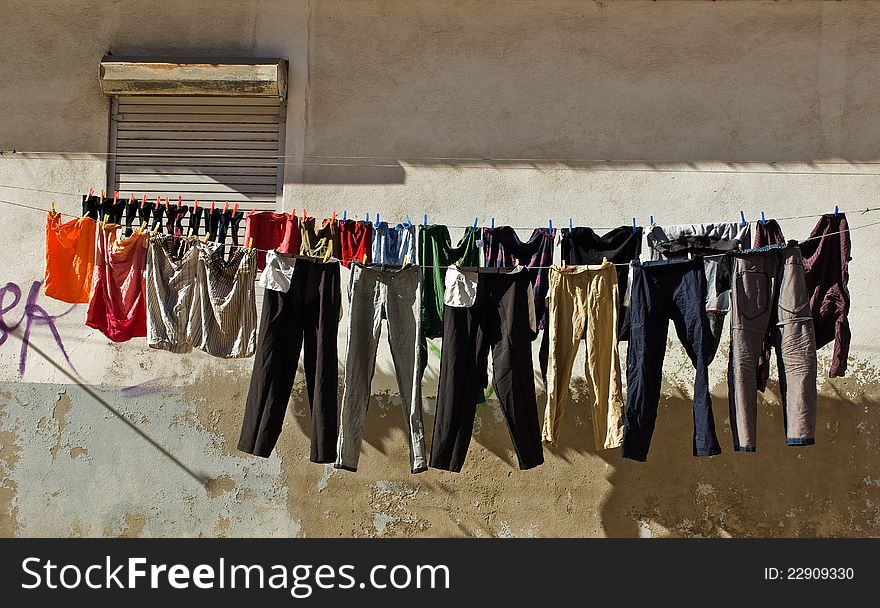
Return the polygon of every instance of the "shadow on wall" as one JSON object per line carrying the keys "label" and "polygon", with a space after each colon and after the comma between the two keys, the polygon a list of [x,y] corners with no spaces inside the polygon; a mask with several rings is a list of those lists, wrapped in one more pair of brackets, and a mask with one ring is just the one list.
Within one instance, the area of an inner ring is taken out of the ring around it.
{"label": "shadow on wall", "polygon": [[[778,382],[772,379],[766,393],[759,397],[758,452],[733,453],[726,391],[713,393],[713,407],[723,455],[698,459],[691,455],[693,424],[691,399],[666,387],[647,463],[621,459],[618,450],[597,450],[593,443],[591,415],[584,379],[575,379],[574,400],[564,413],[558,444],[545,450],[545,464],[531,472],[518,471],[508,432],[495,400],[478,407],[474,436],[463,473],[456,475],[434,471],[410,479],[411,483],[443,494],[434,500],[461,508],[471,476],[506,491],[502,479],[512,476],[534,491],[553,492],[571,494],[587,473],[602,475],[602,462],[606,463],[605,478],[611,487],[599,504],[601,525],[606,536],[617,537],[749,537],[880,536],[880,464],[876,459],[880,429],[880,385],[858,386],[855,372],[848,378],[826,382],[819,400],[817,445],[802,447],[786,447]],[[364,438],[369,454],[362,451],[361,464],[368,471],[345,475],[369,478],[377,463],[389,476],[404,472],[405,463],[388,460],[390,444],[399,456],[404,427],[397,397],[372,396]],[[457,524],[460,535],[498,534],[473,513]],[[546,526],[539,531],[543,535],[588,535],[576,527]],[[430,446],[434,416],[425,414],[426,444]],[[310,435],[308,416],[294,416],[303,434]],[[538,394],[539,410],[545,402],[545,395]],[[535,514],[553,520],[553,513]],[[590,507],[581,503],[576,510]]]}

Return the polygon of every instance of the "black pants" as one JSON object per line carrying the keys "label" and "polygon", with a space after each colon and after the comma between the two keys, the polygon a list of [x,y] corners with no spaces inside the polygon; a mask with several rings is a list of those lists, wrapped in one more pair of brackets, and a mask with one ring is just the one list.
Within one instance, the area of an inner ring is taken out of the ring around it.
{"label": "black pants", "polygon": [[467,308],[446,306],[444,311],[440,377],[430,464],[434,468],[459,472],[463,466],[472,434],[477,403],[482,401],[483,390],[488,384],[487,364],[490,347],[492,352],[495,390],[502,408],[521,469],[528,469],[544,463],[537,407],[531,343],[536,336],[531,280],[527,272],[500,272],[496,269],[480,269],[478,276],[476,298],[472,306]]}
{"label": "black pants", "polygon": [[696,370],[693,407],[694,423],[693,455],[698,456],[716,455],[721,452],[715,431],[708,380],[708,363],[712,340],[705,305],[707,287],[703,259],[697,258],[693,260],[648,262],[633,264],[631,306],[631,325],[627,361],[627,398],[624,421],[623,457],[641,461],[646,460],[655,424],[661,391],[662,369],[667,343],[669,320],[673,321],[677,334]]}
{"label": "black pants", "polygon": [[264,458],[269,456],[280,434],[296,372],[301,348],[304,352],[304,365],[312,423],[310,461],[321,463],[334,463],[336,458],[338,369],[337,364],[337,334],[341,302],[339,262],[326,264],[298,258],[295,263],[291,286],[287,292],[265,290],[257,349],[238,449]]}

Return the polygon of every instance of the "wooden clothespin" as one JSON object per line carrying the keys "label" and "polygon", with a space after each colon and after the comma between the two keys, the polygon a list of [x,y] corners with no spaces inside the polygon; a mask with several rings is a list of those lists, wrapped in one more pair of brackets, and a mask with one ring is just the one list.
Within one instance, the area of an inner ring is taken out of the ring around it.
{"label": "wooden clothespin", "polygon": [[51,212],[54,213],[56,212],[55,204],[54,199],[51,203]]}
{"label": "wooden clothespin", "polygon": [[518,258],[514,258],[514,268],[520,266],[520,261]]}
{"label": "wooden clothespin", "polygon": [[210,238],[210,230],[207,230],[203,240],[204,243],[208,243]]}
{"label": "wooden clothespin", "polygon": [[363,264],[366,265],[367,265],[367,260],[368,254],[365,252],[363,255]]}
{"label": "wooden clothespin", "polygon": [[247,248],[248,250],[252,250],[253,248],[253,237],[250,237],[248,241]]}
{"label": "wooden clothespin", "polygon": [[402,267],[406,267],[408,263],[408,254],[404,254],[403,260]]}

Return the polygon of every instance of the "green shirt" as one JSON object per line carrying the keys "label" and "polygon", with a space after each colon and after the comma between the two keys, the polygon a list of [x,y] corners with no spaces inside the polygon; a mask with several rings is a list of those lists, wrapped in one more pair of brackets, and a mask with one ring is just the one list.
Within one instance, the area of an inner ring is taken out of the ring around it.
{"label": "green shirt", "polygon": [[422,332],[424,337],[429,338],[441,337],[443,332],[443,321],[446,267],[452,265],[471,266],[479,266],[479,250],[476,243],[478,231],[471,227],[466,228],[464,234],[456,246],[452,246],[448,228],[444,225],[430,224],[419,228],[419,260],[423,267],[422,294]]}

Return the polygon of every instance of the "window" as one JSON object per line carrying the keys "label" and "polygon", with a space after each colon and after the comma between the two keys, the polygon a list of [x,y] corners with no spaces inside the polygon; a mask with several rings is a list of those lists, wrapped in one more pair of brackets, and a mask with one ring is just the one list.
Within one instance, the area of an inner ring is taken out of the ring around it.
{"label": "window", "polygon": [[153,201],[157,195],[169,196],[173,202],[180,196],[190,205],[196,200],[208,207],[213,199],[221,207],[227,200],[232,207],[237,202],[243,211],[280,209],[282,183],[283,127],[282,103],[278,98],[256,97],[121,96],[113,99],[111,138],[112,147],[109,168],[113,188],[124,197],[134,192],[139,198],[145,193]]}

